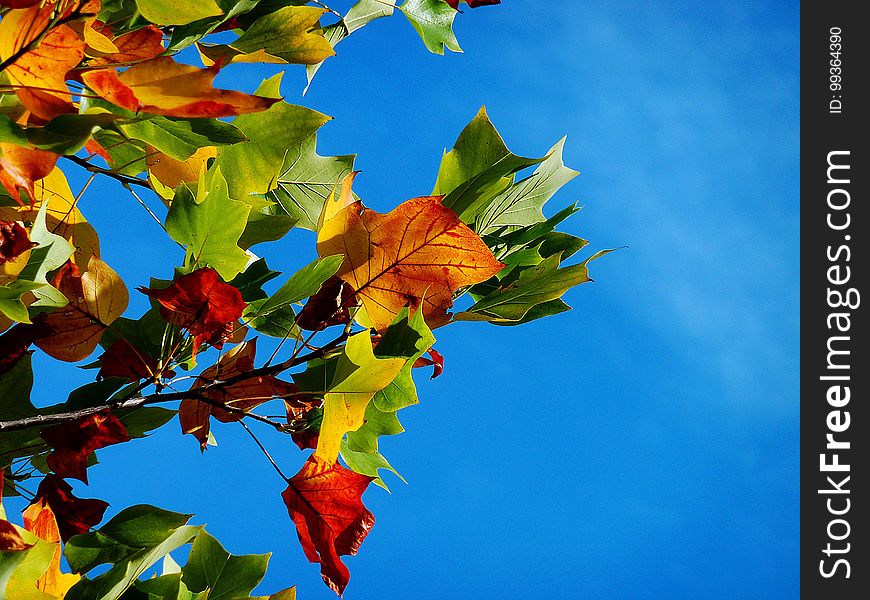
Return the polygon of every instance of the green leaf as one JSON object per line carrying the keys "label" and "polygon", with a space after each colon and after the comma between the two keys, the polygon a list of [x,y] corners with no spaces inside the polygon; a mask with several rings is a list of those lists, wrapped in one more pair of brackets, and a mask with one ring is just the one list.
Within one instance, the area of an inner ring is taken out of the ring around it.
{"label": "green leaf", "polygon": [[118,115],[103,113],[97,114],[65,114],[57,116],[41,127],[21,127],[5,114],[0,114],[0,141],[27,147],[33,146],[62,155],[72,155],[80,150],[96,131],[120,119]]}
{"label": "green leaf", "polygon": [[251,206],[229,199],[226,181],[218,167],[212,177],[210,186],[199,203],[186,186],[178,186],[166,218],[166,231],[173,239],[186,247],[188,258],[191,264],[209,265],[216,269],[224,280],[230,280],[243,271],[249,259],[248,254],[237,245],[245,226]]}
{"label": "green leaf", "polygon": [[[324,35],[332,47],[351,34],[374,20],[392,15],[394,11],[396,0],[360,0],[351,7],[341,21],[324,28]],[[316,73],[324,62],[306,66],[306,73],[308,84],[305,89],[306,92]]]}
{"label": "green leaf", "polygon": [[[0,574],[0,591],[8,593],[18,598],[26,598],[30,600],[53,600],[52,596],[47,595],[36,587],[36,582],[45,572],[49,566],[57,548],[57,544],[43,540],[23,529],[18,529],[20,534],[26,543],[33,544],[31,548],[16,554],[24,555],[19,561],[9,561],[17,563],[17,568],[8,573],[9,577],[8,582],[3,582]],[[5,594],[1,597],[6,598]]]}
{"label": "green leaf", "polygon": [[[218,149],[217,165],[226,176],[230,197],[245,201],[250,194],[264,194],[275,187],[286,154],[290,148],[314,134],[330,117],[304,107],[278,102],[267,110],[259,113],[240,115],[232,123],[248,137],[249,141]],[[258,96],[279,97],[280,73],[264,82],[257,91]]]}
{"label": "green leaf", "polygon": [[443,55],[445,47],[454,52],[462,52],[452,28],[457,11],[451,7],[443,0],[408,0],[399,7],[414,27],[430,52]]}
{"label": "green leaf", "polygon": [[121,421],[131,438],[138,438],[145,437],[148,432],[155,430],[172,420],[178,411],[157,407],[142,407],[134,409],[120,409],[113,412],[117,418]]}
{"label": "green leaf", "polygon": [[225,146],[247,141],[247,137],[234,125],[215,119],[198,118],[188,119],[165,117],[156,115],[121,126],[124,133],[130,137],[143,141],[179,161],[186,160],[202,147],[209,146]]}
{"label": "green leaf", "polygon": [[47,274],[61,267],[69,258],[74,253],[75,249],[66,239],[49,231],[46,222],[46,215],[50,199],[42,203],[32,226],[29,236],[31,241],[37,244],[32,250],[27,264],[19,274],[19,279],[24,279],[48,285]]}
{"label": "green leaf", "polygon": [[188,561],[183,570],[182,582],[193,592],[208,591],[207,600],[226,600],[249,595],[253,589],[264,578],[270,555],[230,555],[219,542],[203,530],[194,540]]}
{"label": "green leaf", "polygon": [[386,435],[396,435],[405,431],[398,419],[396,411],[387,412],[379,410],[374,403],[370,403],[366,409],[364,424],[358,430],[348,433],[347,438],[348,447],[355,451],[370,453],[378,452],[378,437]]}
{"label": "green leaf", "polygon": [[189,46],[198,40],[211,33],[219,26],[236,17],[250,11],[258,5],[259,0],[217,0],[217,3],[223,11],[224,15],[199,20],[186,25],[177,26],[173,28],[168,46],[168,50],[177,51]]}
{"label": "green leaf", "polygon": [[[290,64],[317,64],[336,53],[320,29],[318,22],[327,9],[305,6],[287,6],[265,15],[256,20],[240,37],[229,45],[228,49],[245,54],[255,54],[255,58],[262,58],[261,52]],[[233,56],[231,60],[247,60],[243,57]]]}
{"label": "green leaf", "polygon": [[355,155],[331,156],[319,156],[316,151],[316,136],[311,136],[288,148],[281,171],[277,179],[277,187],[268,193],[267,197],[277,202],[286,214],[297,220],[296,226],[314,231],[325,200],[342,179],[353,170]]}
{"label": "green leaf", "polygon": [[259,313],[266,314],[278,308],[298,302],[313,295],[319,290],[323,283],[337,272],[345,258],[341,255],[334,255],[316,259],[291,276],[261,307]]}
{"label": "green leaf", "polygon": [[422,311],[418,310],[411,317],[406,307],[400,312],[385,333],[375,352],[377,357],[397,357],[406,358],[407,362],[393,381],[385,388],[375,394],[372,403],[384,412],[394,412],[402,408],[418,403],[416,388],[412,378],[412,370],[414,362],[433,346],[436,340],[423,318]]}
{"label": "green leaf", "polygon": [[0,313],[12,320],[21,323],[31,323],[27,307],[22,300],[22,296],[26,293],[42,287],[40,283],[18,279],[8,284],[0,287]]}
{"label": "green leaf", "polygon": [[521,227],[544,221],[543,206],[559,189],[577,176],[578,172],[564,166],[562,155],[565,138],[561,138],[548,153],[546,158],[538,167],[532,175],[513,185],[493,198],[482,211],[475,224],[475,230],[480,234],[485,234],[501,227]]}
{"label": "green leaf", "polygon": [[268,295],[262,288],[262,286],[280,275],[280,272],[272,270],[267,266],[265,259],[261,258],[248,265],[244,271],[238,275],[229,283],[238,289],[242,295],[242,299],[246,302],[249,302],[260,299],[265,299]]}
{"label": "green leaf", "polygon": [[250,302],[243,313],[243,322],[260,333],[273,337],[282,338],[301,338],[301,330],[296,324],[296,314],[292,306],[286,305],[270,310],[267,314],[262,314],[262,307],[269,299],[261,299]]}
{"label": "green leaf", "polygon": [[297,223],[297,219],[287,214],[281,206],[275,204],[256,210],[252,210],[250,214],[244,231],[239,241],[239,246],[245,249],[257,244],[279,240],[291,230]]}
{"label": "green leaf", "polygon": [[126,175],[135,176],[147,170],[145,161],[146,155],[146,144],[139,140],[131,140],[114,131],[106,130],[100,130],[94,134],[94,138],[106,151],[110,157],[110,166],[114,172]]}
{"label": "green leaf", "polygon": [[192,2],[181,0],[136,0],[137,7],[144,18],[156,25],[184,25],[204,18],[221,15],[223,11],[214,0],[199,0]]}
{"label": "green leaf", "polygon": [[[30,354],[25,353],[8,372],[0,375],[0,421],[10,421],[34,416],[39,413],[30,400],[33,383],[33,374]],[[0,468],[7,466],[15,458],[19,456],[27,456],[40,449],[27,448],[35,442],[41,442],[38,429],[34,428],[18,431],[0,432]]]}
{"label": "green leaf", "polygon": [[343,440],[340,451],[340,455],[348,467],[358,473],[374,478],[373,483],[389,491],[389,489],[379,474],[379,469],[385,469],[390,471],[406,483],[405,479],[401,476],[389,462],[389,461],[378,452],[359,452],[350,449],[346,440]]}

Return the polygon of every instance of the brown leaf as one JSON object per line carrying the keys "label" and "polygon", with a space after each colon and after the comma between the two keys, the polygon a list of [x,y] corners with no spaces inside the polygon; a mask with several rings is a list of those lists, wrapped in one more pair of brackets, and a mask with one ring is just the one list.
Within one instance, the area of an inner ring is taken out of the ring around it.
{"label": "brown leaf", "polygon": [[333,276],[324,282],[319,290],[308,299],[305,306],[298,316],[297,325],[303,329],[313,331],[321,328],[339,324],[345,324],[350,322],[349,308],[351,304],[351,300],[355,294],[353,288],[339,277]]}
{"label": "brown leaf", "polygon": [[93,352],[106,328],[125,311],[129,299],[127,289],[120,277],[100,259],[91,256],[87,270],[83,275],[78,266],[69,261],[59,270],[52,284],[64,294],[70,304],[40,318],[40,323],[49,328],[51,333],[34,341],[37,346],[52,357],[61,360],[72,362],[84,359]]}
{"label": "brown leaf", "polygon": [[58,155],[51,152],[34,148],[27,148],[13,144],[0,142],[0,183],[14,200],[22,205],[20,190],[24,190],[28,193],[29,204],[33,204],[36,196],[35,189],[35,182],[44,178],[52,172],[58,159]]}
{"label": "brown leaf", "polygon": [[204,267],[186,275],[180,276],[168,288],[162,289],[137,288],[142,292],[159,302],[163,319],[170,323],[186,329],[194,336],[194,353],[204,342],[220,347],[235,328],[235,321],[240,318],[246,305],[238,289],[220,280],[218,273],[210,267]]}
{"label": "brown leaf", "polygon": [[96,450],[110,445],[130,441],[124,426],[107,408],[101,412],[47,428],[41,432],[41,438],[54,449],[47,459],[48,465],[58,476],[65,478],[75,478],[87,483],[87,463],[89,455]]}
{"label": "brown leaf", "polygon": [[132,111],[179,117],[222,117],[262,111],[281,100],[246,94],[238,91],[217,89],[211,85],[218,71],[177,63],[170,57],[159,57],[134,65],[119,75],[114,69],[99,69],[85,72],[81,76],[86,85],[103,98],[121,107]]}
{"label": "brown leaf", "polygon": [[28,233],[20,223],[8,221],[0,221],[0,264],[10,262],[37,245],[29,239]]}
{"label": "brown leaf", "polygon": [[41,482],[37,491],[37,499],[44,499],[56,517],[61,539],[65,542],[74,535],[87,532],[101,521],[108,506],[107,502],[97,499],[81,499],[74,496],[72,492],[72,487],[63,479],[49,472]]}
{"label": "brown leaf", "polygon": [[124,339],[117,339],[99,358],[102,364],[97,378],[102,379],[113,377],[123,378],[132,381],[151,378],[156,373],[158,366],[157,361],[146,353],[141,352]]}
{"label": "brown leaf", "polygon": [[374,516],[362,503],[361,496],[373,478],[356,473],[337,464],[332,464],[312,455],[299,472],[292,478],[282,496],[291,518],[296,526],[299,539],[308,559],[312,562],[321,564],[321,574],[325,583],[338,594],[342,594],[350,578],[349,571],[340,559],[340,555],[355,555],[364,539],[374,524]]}
{"label": "brown leaf", "polygon": [[[293,393],[298,389],[292,384],[283,381],[273,376],[258,376],[249,378],[227,386],[206,391],[201,393],[202,397],[218,404],[247,412],[271,399]],[[197,399],[186,399],[181,402],[179,410],[179,418],[183,433],[194,435],[205,450],[210,428],[210,415],[224,423],[241,420],[243,415]],[[193,384],[192,389],[245,374],[253,370],[256,351],[256,338],[234,348],[222,356],[217,364],[203,371]]]}
{"label": "brown leaf", "polygon": [[[60,114],[76,112],[65,82],[69,71],[80,63],[84,55],[85,42],[67,25],[59,25],[50,30],[41,42],[6,68],[9,83],[15,86],[15,93],[26,108],[41,119],[48,120]],[[51,24],[55,6],[47,1],[42,7],[36,6],[7,13],[0,22],[0,57],[7,59],[39,37]]]}
{"label": "brown leaf", "polygon": [[23,551],[34,546],[25,542],[16,528],[8,521],[4,519],[0,519],[0,551],[5,552]]}
{"label": "brown leaf", "polygon": [[320,256],[343,254],[345,259],[337,275],[353,287],[375,329],[384,331],[404,306],[415,308],[422,303],[423,315],[431,328],[448,322],[447,310],[453,305],[453,294],[456,290],[487,280],[505,266],[495,258],[477,234],[464,224],[455,213],[442,205],[440,197],[422,197],[406,201],[387,214],[380,214],[364,207],[359,200],[353,201],[348,184],[344,185],[341,196],[336,200],[330,198],[324,206],[318,230],[317,250]]}

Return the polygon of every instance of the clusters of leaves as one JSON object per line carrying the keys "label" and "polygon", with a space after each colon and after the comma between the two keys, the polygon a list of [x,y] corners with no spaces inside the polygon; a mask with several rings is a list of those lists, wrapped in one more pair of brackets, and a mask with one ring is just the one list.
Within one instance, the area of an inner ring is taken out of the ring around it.
{"label": "clusters of leaves", "polygon": [[[341,556],[356,553],[375,520],[360,499],[371,482],[386,487],[379,471],[396,471],[379,450],[379,437],[403,432],[396,412],[418,402],[412,370],[432,366],[434,378],[444,370],[444,358],[435,348],[433,329],[464,320],[513,326],[568,310],[561,296],[588,279],[588,259],[563,266],[587,241],[555,229],[578,208],[574,204],[546,218],[543,205],[577,173],[562,164],[563,139],[538,159],[512,154],[482,108],[443,157],[431,195],[405,201],[384,215],[367,208],[352,190],[354,156],[319,156],[316,133],[330,117],[282,100],[280,74],[264,81],[254,94],[212,87],[217,71],[251,61],[305,64],[310,79],[339,41],[371,21],[401,9],[431,51],[460,50],[451,30],[459,0],[359,0],[342,16],[320,4],[289,0],[217,0],[177,3],[165,0],[0,1],[0,185],[0,419],[0,491],[29,498],[23,529],[0,520],[0,595],[11,598],[245,598],[264,575],[267,557],[232,557],[201,528],[186,525],[189,517],[142,506],[125,509],[96,531],[107,506],[102,500],[76,498],[67,479],[86,481],[97,450],[138,438],[176,418],[204,451],[214,440],[213,423],[242,423],[287,484],[282,497],[308,560],[320,564],[324,582],[341,595],[350,578]],[[137,317],[125,316],[130,294],[125,283],[101,257],[98,235],[82,213],[86,190],[74,196],[57,162],[63,158],[95,175],[113,178],[136,198],[185,253],[170,279],[154,279],[137,289],[149,298],[151,308]],[[72,391],[64,403],[36,408],[31,400],[33,346],[57,360],[79,363],[99,349],[96,381]],[[296,228],[315,232],[318,258],[283,280],[258,253]],[[286,476],[247,423],[272,427],[311,452],[293,477]],[[181,570],[168,553],[192,543],[188,564]],[[271,338],[274,351],[266,361],[257,359],[260,338]],[[282,419],[264,416],[261,406],[280,403]],[[203,63],[201,67],[177,61],[186,48]],[[164,573],[152,579],[142,578],[163,557]],[[59,571],[61,541],[72,575]],[[498,2],[473,0],[470,7]]]}

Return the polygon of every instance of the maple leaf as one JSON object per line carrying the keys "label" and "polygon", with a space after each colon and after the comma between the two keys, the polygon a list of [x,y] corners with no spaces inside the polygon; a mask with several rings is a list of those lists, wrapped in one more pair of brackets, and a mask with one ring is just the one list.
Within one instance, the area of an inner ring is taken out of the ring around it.
{"label": "maple leaf", "polygon": [[109,506],[107,502],[97,499],[81,499],[74,496],[72,492],[72,487],[63,479],[54,474],[49,473],[44,478],[38,488],[36,496],[38,500],[44,500],[51,509],[56,517],[60,538],[65,542],[74,535],[85,533],[101,521],[106,510]]}
{"label": "maple leaf", "polygon": [[352,287],[337,276],[332,276],[324,282],[319,290],[309,298],[297,319],[297,325],[303,329],[312,331],[338,324],[346,324],[350,322],[349,304],[355,293]]}
{"label": "maple leaf", "polygon": [[37,245],[29,239],[27,232],[21,224],[17,222],[5,221],[0,221],[0,264],[6,263],[15,259]]}
{"label": "maple leaf", "polygon": [[51,152],[34,148],[28,148],[9,143],[0,143],[0,183],[14,200],[22,205],[20,190],[25,190],[28,194],[31,205],[35,199],[35,182],[44,178],[52,172],[59,156]]}
{"label": "maple leaf", "polygon": [[157,361],[145,353],[139,351],[125,339],[118,339],[99,357],[102,364],[98,374],[98,379],[116,377],[134,381],[150,378],[157,372],[158,366]]}
{"label": "maple leaf", "polygon": [[[202,392],[201,396],[221,405],[244,411],[248,411],[276,397],[280,397],[295,392],[296,386],[271,375],[251,377],[227,386]],[[183,399],[179,409],[179,418],[183,433],[191,434],[200,442],[202,450],[206,447],[210,426],[209,418],[213,417],[224,423],[242,420],[243,415],[197,399]],[[256,351],[256,338],[234,348],[222,356],[217,364],[203,371],[193,384],[192,389],[221,380],[225,380],[253,371]]]}
{"label": "maple leaf", "polygon": [[[15,93],[26,108],[41,119],[48,120],[60,114],[76,112],[65,82],[67,73],[81,61],[84,55],[85,43],[69,25],[62,24],[54,27],[30,50],[22,55],[5,69],[10,84],[15,85]],[[36,6],[7,13],[0,22],[0,59],[9,59],[22,49],[35,42],[51,25],[55,8],[50,2],[41,7]]]}
{"label": "maple leaf", "polygon": [[177,117],[223,117],[263,111],[281,99],[253,95],[231,90],[215,89],[212,84],[218,70],[200,68],[175,62],[171,57],[158,57],[134,65],[119,75],[114,69],[98,69],[82,73],[81,77],[85,84],[99,96],[127,110]]}
{"label": "maple leaf", "polygon": [[118,275],[100,259],[91,256],[87,270],[83,275],[76,264],[68,261],[56,275],[52,284],[63,293],[69,302],[66,306],[51,313],[40,315],[40,323],[52,332],[34,341],[38,347],[55,359],[73,362],[84,359],[93,352],[106,328],[122,314],[127,306],[129,298],[126,287]]}
{"label": "maple leaf", "polygon": [[[163,32],[151,24],[113,39],[111,39],[116,51],[103,53],[91,53],[95,56],[88,62],[90,67],[128,64],[155,58],[165,51],[163,44]],[[102,33],[111,35],[111,28],[106,24],[99,22],[94,22],[94,29]]]}
{"label": "maple leaf", "polygon": [[137,288],[142,292],[158,301],[163,319],[188,330],[194,337],[194,353],[204,342],[221,348],[225,339],[233,333],[235,321],[241,317],[246,305],[238,289],[220,280],[217,272],[209,267],[204,267],[186,275],[180,276],[168,288],[162,289]]}
{"label": "maple leaf", "polygon": [[[497,5],[501,3],[501,0],[464,0],[470,8],[474,8],[482,6],[493,5]],[[453,9],[459,10],[459,5],[461,0],[445,0]]]}
{"label": "maple leaf", "polygon": [[124,426],[109,410],[106,410],[47,428],[40,433],[41,437],[53,450],[47,460],[48,465],[59,477],[74,478],[87,483],[87,458],[96,450],[111,445],[128,441],[130,438]]}
{"label": "maple leaf", "polygon": [[375,329],[383,332],[402,307],[409,305],[414,308],[421,304],[426,322],[435,328],[448,322],[448,309],[453,305],[453,293],[460,288],[485,281],[505,266],[494,257],[482,240],[449,209],[441,205],[441,197],[422,197],[408,200],[387,214],[380,214],[363,207],[360,201],[354,201],[347,182],[352,180],[352,175],[346,179],[339,197],[330,199],[325,203],[318,230],[317,251],[322,256],[342,253],[346,258],[337,275],[353,287]]}
{"label": "maple leaf", "polygon": [[306,462],[298,473],[289,480],[287,489],[282,493],[282,498],[295,525],[300,542],[309,561],[321,564],[321,574],[325,583],[338,594],[342,594],[348,583],[350,576],[348,569],[340,559],[340,555],[355,555],[364,539],[374,524],[374,515],[362,504],[361,495],[374,478],[356,473],[337,464],[325,461],[313,455]]}
{"label": "maple leaf", "polygon": [[48,567],[36,582],[36,589],[49,597],[56,598],[63,598],[68,590],[79,581],[81,575],[62,573],[60,569],[61,551],[61,537],[57,521],[51,508],[44,499],[39,499],[25,509],[22,513],[25,529],[39,538],[56,546]]}

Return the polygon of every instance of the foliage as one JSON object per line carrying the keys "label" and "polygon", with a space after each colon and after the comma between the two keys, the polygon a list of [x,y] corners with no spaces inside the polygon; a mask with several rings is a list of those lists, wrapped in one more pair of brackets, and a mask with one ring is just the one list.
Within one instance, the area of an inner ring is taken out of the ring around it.
{"label": "foliage", "polygon": [[[280,74],[265,81],[254,93],[213,87],[217,72],[253,62],[306,65],[309,83],[340,41],[377,19],[402,12],[431,52],[461,51],[452,29],[459,0],[358,0],[342,15],[320,3],[295,0],[42,0],[0,1],[0,373],[0,487],[0,492],[28,497],[22,527],[0,518],[0,597],[21,598],[218,600],[248,598],[265,573],[269,555],[233,556],[188,516],[142,505],[123,509],[101,527],[107,503],[75,496],[68,478],[84,482],[99,449],[137,439],[176,418],[204,452],[217,423],[241,423],[288,486],[282,496],[305,554],[339,595],[350,581],[340,556],[356,553],[375,520],[361,500],[371,481],[386,488],[380,470],[396,471],[379,451],[378,437],[403,431],[396,412],[419,402],[412,371],[430,365],[435,378],[445,369],[433,330],[462,320],[514,326],[565,311],[564,293],[588,279],[588,263],[601,254],[564,266],[587,242],[555,228],[578,209],[572,205],[547,218],[544,204],[577,173],[562,164],[563,139],[539,159],[514,155],[481,109],[443,158],[431,194],[405,201],[384,215],[370,210],[352,190],[354,156],[319,156],[316,135],[330,117],[282,100]],[[170,278],[135,283],[151,304],[145,314],[127,315],[129,288],[112,267],[127,257],[102,255],[98,234],[84,217],[86,190],[74,196],[59,163],[113,179],[141,202],[185,253]],[[33,348],[72,364],[92,358],[97,380],[70,392],[65,403],[36,407],[31,401]],[[284,278],[257,254],[296,229],[315,230],[318,259]],[[290,478],[260,443],[252,426],[270,426],[313,451]],[[279,402],[287,417],[267,417],[260,407]],[[170,554],[189,544],[188,562],[181,568]],[[258,340],[275,350],[267,361],[257,356]],[[178,372],[194,383],[180,391]],[[468,7],[499,3],[495,0],[473,0]],[[269,598],[295,598],[291,588]],[[72,572],[61,572],[61,551]]]}

